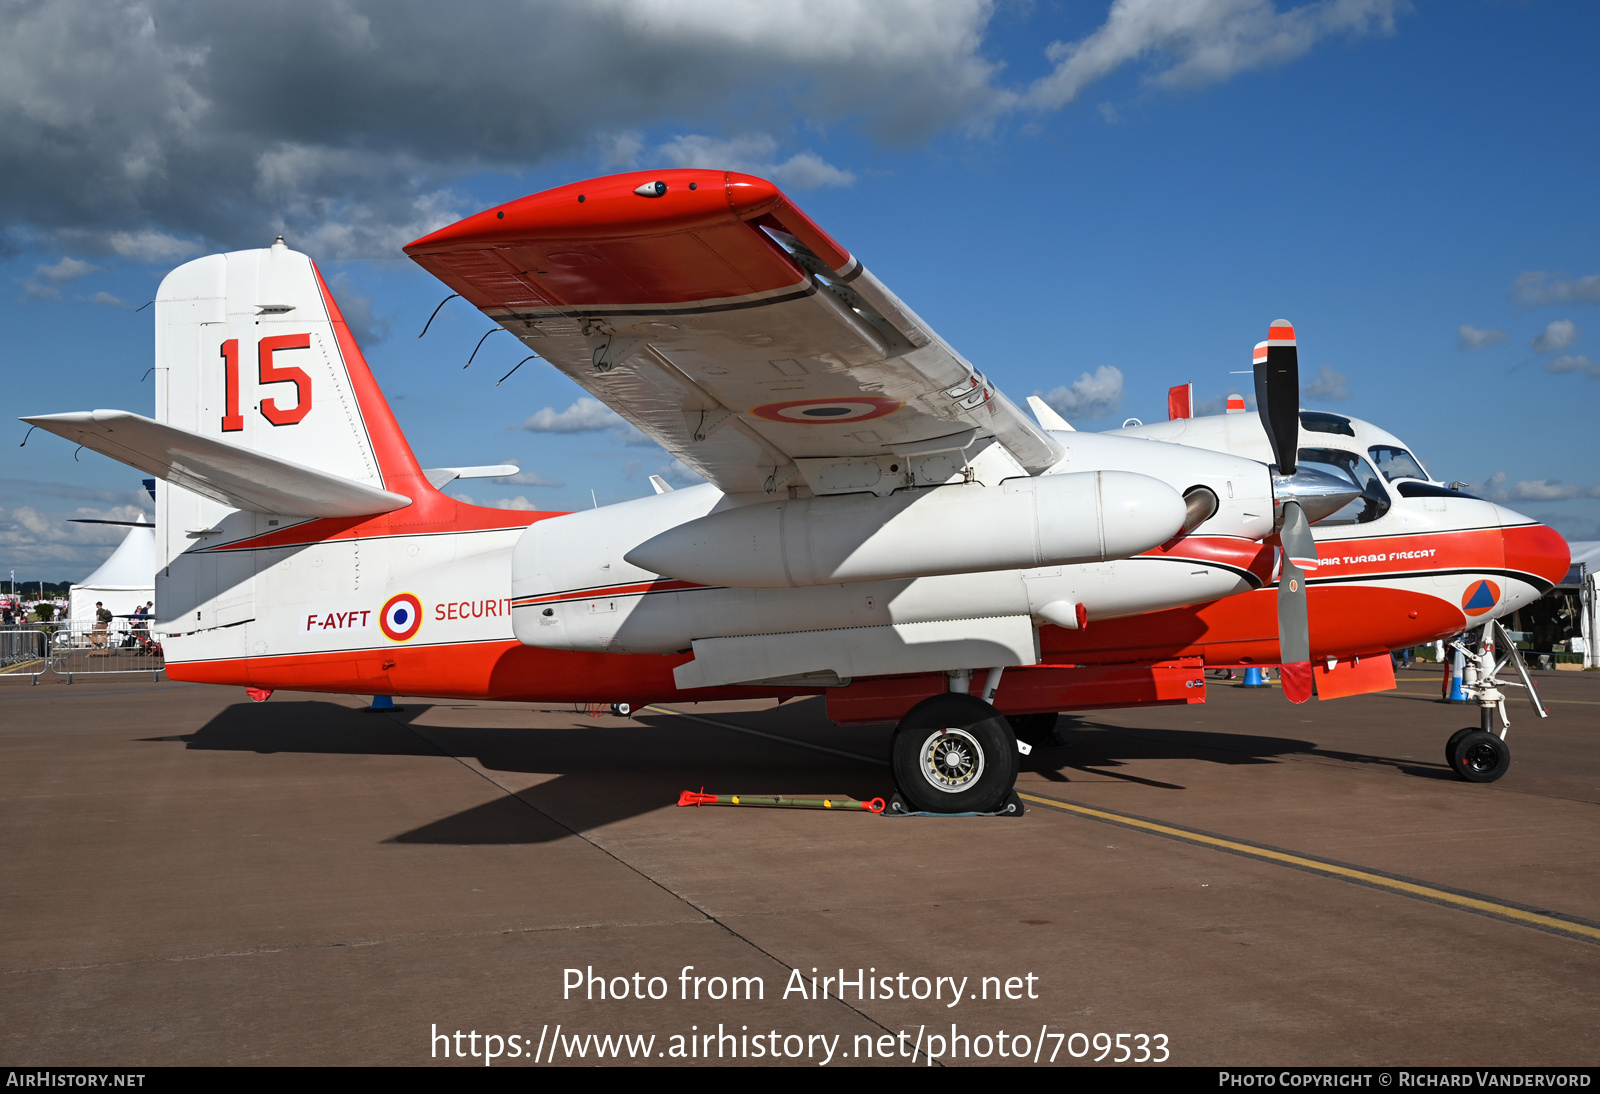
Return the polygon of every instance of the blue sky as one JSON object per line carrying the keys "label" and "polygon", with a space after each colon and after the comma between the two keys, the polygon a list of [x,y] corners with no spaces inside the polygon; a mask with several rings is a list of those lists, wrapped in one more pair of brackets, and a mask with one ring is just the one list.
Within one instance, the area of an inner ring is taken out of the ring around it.
{"label": "blue sky", "polygon": [[[521,355],[511,339],[490,339],[469,371],[461,368],[489,321],[455,300],[423,341],[414,336],[446,290],[402,256],[399,244],[495,202],[627,167],[726,166],[767,174],[1013,398],[1045,393],[1081,428],[1163,417],[1167,386],[1193,380],[1201,402],[1225,395],[1271,319],[1291,318],[1299,332],[1307,404],[1373,420],[1410,441],[1436,478],[1466,481],[1578,539],[1600,539],[1600,250],[1593,53],[1600,10],[1582,3],[1205,0],[1013,3],[820,0],[790,4],[464,4],[448,23],[429,5],[308,4],[298,33],[241,24],[228,5],[116,4],[124,30],[84,31],[76,0],[36,7],[0,52],[22,79],[0,92],[0,278],[7,403],[16,415],[106,406],[150,412],[151,310],[137,312],[170,266],[200,253],[268,244],[279,229],[323,266],[424,465],[519,462],[523,482],[462,482],[452,489],[480,501],[559,510],[642,495],[669,455],[570,407],[583,393],[537,360],[495,387]],[[0,472],[0,576],[80,580],[120,537],[65,518],[148,512],[134,472],[58,440],[14,425]],[[600,427],[559,433],[522,428],[543,409],[542,422]]]}

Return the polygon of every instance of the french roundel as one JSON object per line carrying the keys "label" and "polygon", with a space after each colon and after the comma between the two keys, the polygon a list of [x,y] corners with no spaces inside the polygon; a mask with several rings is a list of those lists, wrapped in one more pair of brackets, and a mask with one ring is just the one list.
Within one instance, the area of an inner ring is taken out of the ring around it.
{"label": "french roundel", "polygon": [[409,593],[402,593],[390,598],[384,605],[380,614],[380,627],[385,636],[393,641],[400,642],[408,641],[418,633],[422,621],[423,609],[417,597]]}
{"label": "french roundel", "polygon": [[1494,608],[1500,598],[1501,590],[1497,584],[1487,579],[1482,579],[1471,584],[1464,593],[1461,602],[1462,609],[1467,616],[1479,616]]}
{"label": "french roundel", "polygon": [[772,403],[752,408],[750,412],[758,417],[777,422],[807,424],[831,424],[862,421],[882,417],[894,412],[904,405],[901,400],[876,396],[850,396],[836,399],[814,399]]}

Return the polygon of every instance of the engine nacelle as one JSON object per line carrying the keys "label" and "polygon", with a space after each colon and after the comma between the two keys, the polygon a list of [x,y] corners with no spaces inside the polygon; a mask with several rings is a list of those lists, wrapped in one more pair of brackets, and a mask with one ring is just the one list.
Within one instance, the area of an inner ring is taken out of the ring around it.
{"label": "engine nacelle", "polygon": [[624,555],[627,564],[653,573],[703,584],[741,588],[783,588],[1096,562],[1132,557],[1166,542],[1185,525],[1186,501],[1170,486],[1147,475],[1110,470],[1009,479],[994,487],[973,483],[900,491],[886,497],[863,494],[836,495],[760,503],[703,516],[667,530],[639,544]]}

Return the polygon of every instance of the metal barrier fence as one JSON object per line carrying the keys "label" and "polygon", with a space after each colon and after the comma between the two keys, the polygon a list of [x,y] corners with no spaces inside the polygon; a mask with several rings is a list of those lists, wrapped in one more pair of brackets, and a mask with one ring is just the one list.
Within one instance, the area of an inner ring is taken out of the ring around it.
{"label": "metal barrier fence", "polygon": [[0,674],[37,676],[49,668],[49,646],[50,634],[44,630],[24,627],[7,627],[0,630]]}
{"label": "metal barrier fence", "polygon": [[66,676],[69,684],[73,675],[146,672],[158,677],[164,666],[160,637],[149,629],[148,622],[117,619],[108,624],[65,622],[47,626],[33,632],[45,638],[44,665],[27,670],[36,677],[44,671]]}

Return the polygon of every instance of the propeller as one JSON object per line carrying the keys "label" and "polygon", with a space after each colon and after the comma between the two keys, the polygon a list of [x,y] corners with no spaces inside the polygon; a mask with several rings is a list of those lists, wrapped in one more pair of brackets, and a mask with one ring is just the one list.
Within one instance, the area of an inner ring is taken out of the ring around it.
{"label": "propeller", "polygon": [[[1282,549],[1277,603],[1281,678],[1286,697],[1296,704],[1309,700],[1312,690],[1306,582],[1306,569],[1316,569],[1318,555],[1303,502],[1310,502],[1319,519],[1345,504],[1357,491],[1325,474],[1309,470],[1297,473],[1299,418],[1298,354],[1294,329],[1286,319],[1272,323],[1268,339],[1254,348],[1254,372],[1259,414],[1274,455],[1273,481],[1279,543]],[[1338,504],[1329,509],[1324,508],[1342,494]],[[1318,480],[1329,480],[1337,490]]]}

